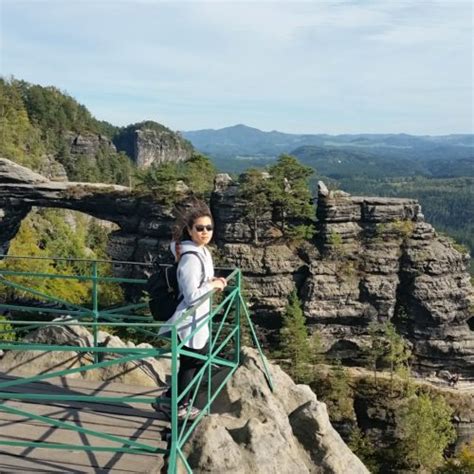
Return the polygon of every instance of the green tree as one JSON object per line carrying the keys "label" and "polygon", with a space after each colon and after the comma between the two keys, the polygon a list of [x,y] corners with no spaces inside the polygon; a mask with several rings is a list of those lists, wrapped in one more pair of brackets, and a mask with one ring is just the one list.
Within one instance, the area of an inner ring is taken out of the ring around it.
{"label": "green tree", "polygon": [[406,340],[397,331],[395,327],[391,322],[388,321],[383,323],[373,322],[369,325],[368,332],[370,340],[370,344],[366,352],[370,365],[374,372],[374,382],[377,387],[377,375],[378,363],[384,361],[388,363],[390,368],[390,386],[393,390],[394,378],[394,373],[398,374],[408,382],[409,374],[409,367],[408,363],[411,353]]}
{"label": "green tree", "polygon": [[186,161],[184,165],[184,174],[183,178],[185,183],[187,184],[194,194],[201,198],[205,198],[209,197],[213,189],[214,181],[216,174],[216,169],[208,157],[198,153],[194,153],[190,160]]}
{"label": "green tree", "polygon": [[316,365],[321,364],[325,362],[324,349],[322,340],[320,332],[318,330],[314,330],[309,338],[309,345],[311,353],[311,363]]}
{"label": "green tree", "polygon": [[370,471],[373,474],[375,474],[379,472],[380,467],[375,458],[376,453],[376,449],[374,445],[371,441],[362,431],[357,425],[351,432],[348,444],[350,448],[359,458]]}
{"label": "green tree", "polygon": [[[79,213],[73,213],[74,229],[66,223],[65,216],[72,211],[49,209],[42,209],[31,214],[23,221],[18,233],[11,243],[10,254],[42,258],[33,260],[13,259],[6,259],[0,262],[0,267],[25,272],[47,273],[53,275],[91,275],[92,267],[91,262],[73,261],[69,259],[106,259],[107,231],[94,220]],[[8,279],[26,287],[69,302],[86,304],[92,302],[92,286],[90,281],[81,281],[73,279],[43,278],[35,278],[24,276],[15,276]],[[102,307],[123,301],[123,290],[117,282],[101,282],[99,286],[99,302]],[[33,298],[39,300],[44,299],[26,290],[16,289],[2,285],[1,296],[7,300],[19,298]],[[99,263],[99,276],[112,276],[112,269],[109,263]],[[61,260],[52,260],[47,257],[57,257]]]}
{"label": "green tree", "polygon": [[271,178],[269,181],[269,195],[273,207],[275,222],[279,222],[282,232],[286,233],[288,222],[293,225],[303,224],[314,220],[314,207],[312,204],[312,198],[308,183],[309,178],[313,172],[312,168],[302,165],[295,157],[288,155],[281,155],[275,164],[269,168]]}
{"label": "green tree", "polygon": [[411,353],[406,340],[397,332],[395,326],[388,321],[383,328],[384,335],[386,343],[386,349],[384,357],[390,364],[390,384],[393,389],[393,378],[394,372],[399,372],[404,373],[406,368],[408,370],[408,363]]}
{"label": "green tree", "polygon": [[[26,219],[22,222],[18,235],[11,241],[10,254],[22,256],[41,257],[35,260],[13,259],[6,259],[0,263],[1,267],[10,270],[33,273],[45,273],[53,275],[64,274],[75,274],[75,268],[69,262],[64,262],[60,265],[56,262],[44,257],[50,257],[42,239],[42,235],[33,227],[31,219]],[[68,280],[53,278],[41,278],[25,276],[12,276],[7,279],[29,289],[41,292],[54,298],[58,298],[73,303],[83,303],[88,301],[88,291],[89,285],[73,279]],[[4,300],[10,300],[18,298],[30,298],[42,300],[41,296],[36,295],[27,289],[15,289],[7,285],[2,293]],[[61,240],[65,236],[57,236]]]}
{"label": "green tree", "polygon": [[144,170],[137,170],[136,175],[137,184],[135,189],[147,193],[151,192],[158,201],[167,206],[171,206],[175,203],[179,196],[179,192],[177,190],[177,183],[182,177],[182,171],[176,163],[163,163],[159,165],[154,165]]}
{"label": "green tree", "polygon": [[31,123],[23,100],[20,82],[12,80],[10,82],[0,78],[0,154],[1,156],[33,169],[39,171],[45,160],[44,157],[46,150],[44,144],[41,139],[41,131]]}
{"label": "green tree", "polygon": [[370,340],[370,344],[366,351],[367,356],[369,363],[373,370],[374,374],[374,383],[377,387],[377,376],[378,362],[381,357],[385,354],[385,343],[382,337],[384,332],[384,328],[383,324],[376,322],[371,322],[368,328],[368,332]]}
{"label": "green tree", "polygon": [[354,413],[353,406],[352,390],[349,384],[349,378],[346,370],[340,360],[336,360],[331,368],[331,372],[329,378],[330,389],[327,397],[330,404],[330,409],[331,419],[337,421],[347,418],[353,418]]}
{"label": "green tree", "polygon": [[456,433],[451,420],[453,411],[441,395],[431,398],[426,393],[410,398],[405,409],[401,413],[398,424],[403,436],[401,443],[402,452],[410,468],[416,470],[426,470],[430,472],[443,464],[443,455],[446,447],[456,439]]}
{"label": "green tree", "polygon": [[280,348],[282,356],[288,359],[290,363],[290,374],[298,381],[307,383],[310,376],[308,369],[308,365],[311,360],[311,352],[307,330],[305,324],[305,318],[296,291],[290,293],[288,302],[285,313],[283,317],[283,323],[280,332]]}
{"label": "green tree", "polygon": [[259,222],[263,214],[270,209],[269,189],[268,180],[263,171],[255,168],[251,168],[240,177],[240,195],[244,203],[243,214],[253,234],[254,243],[259,243]]}

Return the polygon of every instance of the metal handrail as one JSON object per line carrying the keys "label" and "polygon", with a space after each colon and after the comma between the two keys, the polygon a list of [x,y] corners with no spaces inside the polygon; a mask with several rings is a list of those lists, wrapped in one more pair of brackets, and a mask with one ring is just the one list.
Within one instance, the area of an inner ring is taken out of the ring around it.
{"label": "metal handrail", "polygon": [[[4,285],[75,309],[38,308],[26,305],[0,303],[0,309],[19,311],[29,314],[41,313],[54,315],[60,312],[73,315],[74,319],[58,321],[41,321],[29,319],[0,321],[0,349],[12,351],[28,350],[91,353],[94,362],[83,366],[44,373],[0,383],[0,399],[84,401],[105,403],[130,402],[147,404],[165,401],[171,402],[171,439],[167,449],[90,429],[81,428],[73,424],[38,415],[1,404],[0,410],[78,432],[116,443],[116,446],[88,446],[57,443],[0,440],[0,445],[96,451],[161,453],[168,456],[168,474],[176,474],[180,461],[188,473],[193,472],[183,454],[183,447],[194,429],[205,414],[210,413],[212,403],[239,366],[241,343],[241,318],[245,317],[250,328],[253,340],[263,361],[265,375],[272,390],[273,383],[241,291],[242,274],[237,267],[227,277],[228,285],[224,299],[217,305],[213,304],[215,289],[204,295],[173,324],[154,322],[149,315],[137,315],[133,311],[146,309],[146,302],[127,304],[111,309],[100,309],[98,299],[100,284],[111,282],[144,285],[147,279],[139,278],[120,278],[99,275],[99,263],[114,263],[149,266],[149,263],[39,257],[32,257],[32,259],[66,260],[70,262],[89,262],[91,266],[91,275],[63,275],[63,277],[92,282],[92,299],[90,307],[71,303],[15,282],[15,277],[30,278],[61,278],[61,275],[9,270],[3,270],[1,266],[4,260],[0,260],[0,287]],[[26,384],[79,373],[129,362],[136,362],[149,357],[165,357],[171,359],[171,398],[146,396],[110,397],[87,395],[64,395],[24,393],[5,391],[8,387],[20,388]],[[86,347],[51,344],[26,343],[21,341],[2,341],[2,336],[24,328],[30,330],[48,326],[79,326],[92,329],[92,344]],[[185,342],[178,338],[178,326],[199,304],[211,299],[211,312],[194,330],[189,338],[208,324],[210,336],[208,356],[187,352]],[[126,327],[156,340],[163,339],[171,345],[167,348],[111,348],[98,346],[98,331],[105,326],[114,328]],[[200,415],[194,420],[189,420],[189,412],[183,423],[178,423],[178,403],[189,392],[191,400],[190,408],[207,378],[206,400]],[[203,360],[203,364],[186,389],[179,393],[177,377],[178,361],[181,354]],[[230,370],[217,389],[212,387],[212,367],[226,367]],[[167,327],[172,337],[159,336],[159,329]],[[113,359],[100,361],[99,356],[106,353],[115,354]],[[6,259],[29,259],[23,256],[2,256]],[[221,355],[226,349],[228,353],[225,357]],[[4,330],[7,322],[11,329]]]}

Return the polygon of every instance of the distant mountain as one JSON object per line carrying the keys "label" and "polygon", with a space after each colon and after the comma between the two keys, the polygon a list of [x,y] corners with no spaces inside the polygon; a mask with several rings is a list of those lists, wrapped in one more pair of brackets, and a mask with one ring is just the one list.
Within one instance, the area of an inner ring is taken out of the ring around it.
{"label": "distant mountain", "polygon": [[182,132],[182,135],[187,139],[199,150],[204,153],[214,156],[248,155],[247,154],[267,156],[275,156],[307,142],[301,142],[300,135],[293,135],[275,131],[269,132],[264,132],[258,129],[239,124],[234,126],[216,130],[211,129],[195,131]]}
{"label": "distant mountain", "polygon": [[[222,171],[239,172],[251,166],[264,166],[283,153],[293,154],[309,165],[330,176],[344,174],[364,169],[364,174],[373,175],[383,175],[386,171],[391,176],[421,174],[429,176],[433,175],[474,176],[474,134],[461,134],[441,136],[416,136],[405,134],[359,134],[355,135],[299,134],[289,134],[276,131],[266,132],[240,124],[216,130],[212,129],[182,132],[183,136],[187,139],[200,151],[211,157]],[[447,162],[459,161],[459,170],[446,166]]]}

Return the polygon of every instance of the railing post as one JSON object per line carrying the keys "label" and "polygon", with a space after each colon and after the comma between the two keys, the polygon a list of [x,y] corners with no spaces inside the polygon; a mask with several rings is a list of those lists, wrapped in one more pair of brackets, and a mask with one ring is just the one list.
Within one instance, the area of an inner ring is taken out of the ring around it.
{"label": "railing post", "polygon": [[171,409],[171,440],[168,467],[168,474],[176,474],[177,470],[177,458],[178,436],[177,400],[178,396],[178,353],[177,355],[178,347],[177,329],[175,324],[171,329]]}
{"label": "railing post", "polygon": [[253,340],[258,351],[263,364],[264,370],[265,375],[270,388],[273,393],[274,388],[270,372],[264,355],[259,342],[253,325],[248,311],[244,300],[242,295],[240,295],[240,300],[241,304],[244,309],[245,314],[251,333]]}
{"label": "railing post", "polygon": [[[209,330],[208,353],[208,371],[207,402],[208,408],[206,413],[210,414],[210,402],[212,395],[212,368],[213,334],[213,320],[212,316],[209,320]],[[213,296],[211,293],[210,300],[210,314],[212,314],[213,308]]]}
{"label": "railing post", "polygon": [[[98,309],[98,272],[97,261],[95,260],[93,261],[92,276],[92,307],[94,324],[93,329],[93,343],[95,349],[98,344],[98,318],[99,314]],[[94,351],[94,362],[96,365],[99,361],[99,353]]]}
{"label": "railing post", "polygon": [[237,329],[235,339],[235,351],[234,360],[237,365],[241,364],[240,363],[241,339],[241,320],[240,316],[241,294],[242,274],[240,269],[239,269],[236,277],[236,281],[238,290],[238,294],[236,300],[235,298],[236,303],[235,310],[235,322]]}

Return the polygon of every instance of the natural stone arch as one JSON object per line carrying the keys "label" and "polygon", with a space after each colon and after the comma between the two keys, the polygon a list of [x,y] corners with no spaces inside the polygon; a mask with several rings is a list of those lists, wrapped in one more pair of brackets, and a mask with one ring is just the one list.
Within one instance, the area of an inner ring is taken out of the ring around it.
{"label": "natural stone arch", "polygon": [[119,226],[118,236],[138,243],[143,238],[152,240],[169,239],[169,230],[174,218],[172,212],[161,205],[150,196],[138,195],[125,186],[96,183],[58,182],[49,180],[43,176],[13,162],[0,158],[0,251],[7,253],[9,241],[14,238],[22,221],[33,207],[57,208],[78,211],[99,219],[113,222]]}

